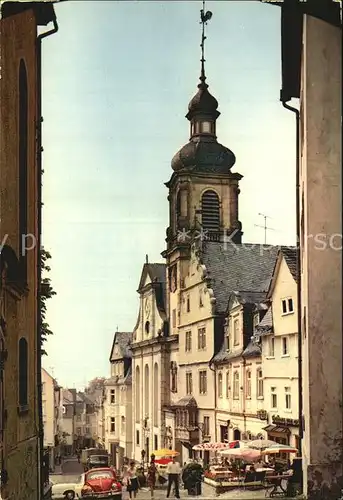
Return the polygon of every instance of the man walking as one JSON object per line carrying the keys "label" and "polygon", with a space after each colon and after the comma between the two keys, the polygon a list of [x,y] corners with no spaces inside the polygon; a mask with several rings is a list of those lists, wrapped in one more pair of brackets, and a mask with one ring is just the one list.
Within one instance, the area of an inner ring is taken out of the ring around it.
{"label": "man walking", "polygon": [[169,497],[173,483],[174,485],[175,493],[175,497],[179,499],[180,498],[179,487],[179,476],[181,472],[181,468],[179,463],[175,461],[175,457],[173,457],[171,462],[167,465],[168,483],[167,494],[167,498],[170,498]]}

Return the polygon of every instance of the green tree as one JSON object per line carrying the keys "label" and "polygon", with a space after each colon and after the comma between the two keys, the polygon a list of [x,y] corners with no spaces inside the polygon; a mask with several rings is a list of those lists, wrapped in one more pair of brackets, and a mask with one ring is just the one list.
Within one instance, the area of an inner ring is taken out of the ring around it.
{"label": "green tree", "polygon": [[45,276],[45,274],[50,272],[51,268],[47,263],[51,258],[51,254],[42,247],[41,254],[41,269],[42,277],[41,282],[40,305],[41,314],[40,321],[41,345],[41,355],[46,355],[47,354],[43,346],[48,336],[53,334],[46,320],[47,304],[46,305],[47,300],[56,295],[56,293],[53,288],[51,284],[51,279]]}

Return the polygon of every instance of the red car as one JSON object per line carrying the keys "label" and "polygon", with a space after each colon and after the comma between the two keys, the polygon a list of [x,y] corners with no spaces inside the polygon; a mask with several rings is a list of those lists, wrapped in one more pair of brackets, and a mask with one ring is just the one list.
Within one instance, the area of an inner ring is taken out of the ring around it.
{"label": "red car", "polygon": [[84,484],[81,491],[81,497],[85,499],[104,500],[122,500],[122,485],[118,480],[114,469],[109,467],[105,467],[101,468],[94,468],[85,473],[85,477]]}

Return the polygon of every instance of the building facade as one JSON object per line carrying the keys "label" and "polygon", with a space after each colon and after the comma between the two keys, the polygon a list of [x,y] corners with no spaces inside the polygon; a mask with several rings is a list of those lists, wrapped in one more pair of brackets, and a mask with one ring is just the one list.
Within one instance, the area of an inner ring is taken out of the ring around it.
{"label": "building facade", "polygon": [[56,438],[58,434],[59,402],[57,407],[56,405],[56,380],[42,367],[42,408],[44,436],[44,448],[48,451],[49,459],[49,466],[53,471],[55,463],[55,450]]}
{"label": "building facade", "polygon": [[282,5],[282,83],[281,100],[288,109],[292,98],[299,99],[300,112],[291,107],[296,116],[298,140],[297,164],[298,206],[300,289],[301,374],[302,378],[302,419],[301,424],[304,483],[304,493],[310,498],[339,499],[343,488],[342,399],[342,207],[341,94],[342,81],[341,68],[342,7],[341,2],[323,2],[318,6],[311,2],[300,3],[287,0]]}
{"label": "building facade", "polygon": [[240,174],[231,172],[236,160],[234,153],[217,141],[218,102],[208,91],[203,60],[197,94],[190,101],[186,117],[190,123],[190,140],[174,157],[171,164],[173,173],[168,183],[170,220],[166,238],[167,248],[163,253],[167,268],[167,311],[170,323],[170,334],[177,335],[178,341],[176,402],[170,407],[174,411],[175,447],[180,453],[182,462],[192,455],[192,447],[199,442],[219,440],[223,431],[217,418],[218,385],[213,360],[223,347],[228,304],[231,294],[237,290],[266,294],[277,254],[277,248],[258,245],[241,244],[242,226],[239,220],[238,202]]}
{"label": "building facade", "polygon": [[[148,458],[153,450],[163,447],[168,443],[173,444],[173,437],[171,429],[173,425],[173,412],[168,412],[169,407],[177,391],[177,366],[174,346],[177,341],[176,334],[169,335],[169,324],[167,318],[166,289],[166,268],[164,264],[156,263],[149,263],[148,258],[143,268],[138,288],[140,299],[140,306],[137,322],[133,331],[133,337],[131,346],[132,354],[132,377],[134,390],[133,397],[133,457],[140,461]],[[164,411],[167,410],[167,418]]]}
{"label": "building facade", "polygon": [[104,402],[103,401],[104,413],[105,441],[105,447],[108,451],[111,457],[112,463],[115,467],[121,468],[125,458],[132,458],[132,381],[131,372],[132,354],[131,349],[132,333],[128,332],[116,332],[114,336],[110,357],[111,373],[111,377],[105,381]]}
{"label": "building facade", "polygon": [[0,90],[1,94],[0,135],[0,187],[1,291],[1,412],[1,496],[6,499],[27,500],[36,500],[43,497],[48,479],[48,472],[43,465],[43,439],[41,411],[41,381],[39,311],[37,299],[40,285],[39,260],[40,234],[40,178],[41,172],[40,117],[41,102],[40,89],[41,82],[40,65],[41,41],[36,28],[56,21],[52,4],[42,4],[7,2],[1,6],[1,74]]}
{"label": "building facade", "polygon": [[268,424],[265,428],[268,438],[277,442],[299,448],[299,407],[298,402],[299,398],[298,357],[298,313],[296,263],[296,248],[285,248],[279,251],[268,295],[270,305],[266,319],[270,319],[269,324],[265,321],[262,326],[258,325],[256,330],[261,332],[260,337],[262,349],[262,365],[264,380],[264,408],[268,416]]}
{"label": "building facade", "polygon": [[76,438],[74,420],[75,412],[74,395],[67,389],[62,389],[62,410],[61,433],[61,447],[63,455],[71,455],[75,452],[75,447],[74,443]]}
{"label": "building facade", "polygon": [[221,442],[246,439],[255,439],[266,436],[264,430],[266,416],[264,396],[265,396],[264,377],[260,339],[254,333],[254,328],[265,316],[267,309],[265,302],[266,298],[266,292],[233,292],[229,300],[227,319],[225,327],[225,337],[222,349],[214,358],[213,362],[216,368],[217,392],[217,403],[216,401],[218,435]]}

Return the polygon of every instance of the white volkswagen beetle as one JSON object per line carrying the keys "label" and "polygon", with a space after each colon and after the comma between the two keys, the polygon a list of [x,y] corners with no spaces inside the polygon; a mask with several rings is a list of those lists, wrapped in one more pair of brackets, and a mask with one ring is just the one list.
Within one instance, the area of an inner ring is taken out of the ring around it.
{"label": "white volkswagen beetle", "polygon": [[85,481],[85,474],[82,474],[77,480],[76,482],[57,483],[53,484],[52,489],[52,500],[74,500],[81,498],[81,491]]}

